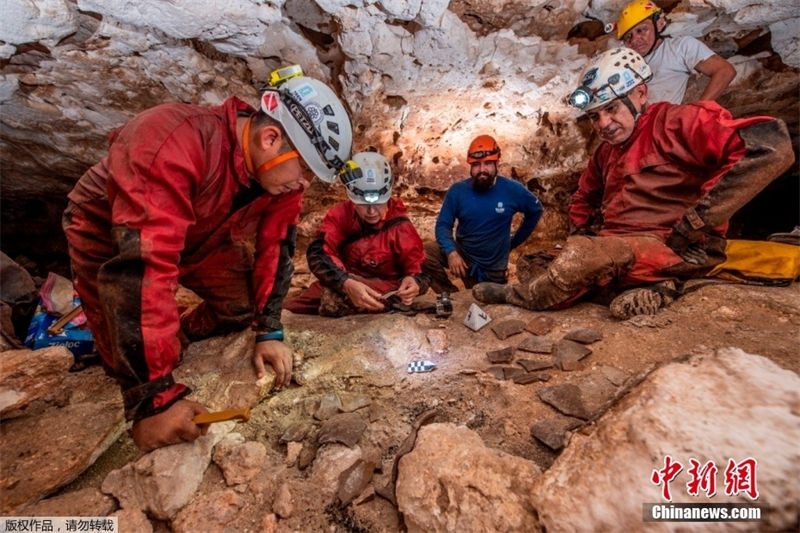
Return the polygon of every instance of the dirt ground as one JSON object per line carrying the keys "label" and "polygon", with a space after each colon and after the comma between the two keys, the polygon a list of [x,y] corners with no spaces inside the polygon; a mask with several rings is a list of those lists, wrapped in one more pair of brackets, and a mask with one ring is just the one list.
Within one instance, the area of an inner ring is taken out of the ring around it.
{"label": "dirt ground", "polygon": [[[527,459],[547,470],[557,454],[530,435],[533,423],[553,416],[556,410],[539,400],[536,393],[541,387],[564,383],[604,365],[626,371],[634,381],[659,365],[686,354],[710,352],[722,347],[737,347],[749,353],[763,355],[784,368],[800,374],[800,286],[796,283],[784,288],[727,284],[707,286],[684,296],[654,316],[636,317],[623,323],[612,318],[604,305],[586,302],[566,310],[541,313],[504,305],[482,305],[495,324],[512,318],[527,322],[540,314],[553,319],[553,328],[546,336],[556,341],[574,327],[590,328],[602,333],[602,339],[590,346],[592,353],[581,361],[583,367],[571,372],[549,369],[550,381],[521,385],[497,379],[489,373],[486,352],[518,344],[532,334],[525,332],[500,341],[488,325],[475,333],[462,324],[472,298],[468,290],[453,294],[454,314],[447,320],[428,315],[405,316],[400,314],[365,315],[335,319],[283,313],[290,343],[305,360],[296,373],[302,384],[275,393],[255,408],[250,422],[236,429],[248,439],[263,442],[268,449],[267,468],[241,495],[244,504],[227,523],[225,531],[263,531],[263,522],[279,484],[286,483],[293,497],[293,514],[278,521],[278,531],[385,532],[402,531],[401,518],[392,504],[380,497],[344,507],[328,497],[337,487],[322,487],[314,465],[303,470],[285,466],[286,444],[279,439],[290,426],[304,423],[319,427],[313,416],[323,394],[356,395],[370,399],[371,404],[359,411],[370,423],[359,444],[363,453],[379,459],[372,486],[383,487],[391,478],[393,462],[416,417],[433,408],[437,419],[465,425],[479,433],[486,445]],[[137,458],[139,453],[126,435],[65,491],[99,485],[109,471]],[[220,469],[212,463],[199,492],[209,494],[227,489]],[[436,371],[422,374],[407,374],[406,362],[423,358],[436,362]],[[154,522],[156,531],[170,531],[168,524]],[[592,432],[592,423],[579,431]],[[433,300],[432,293],[421,298]]]}

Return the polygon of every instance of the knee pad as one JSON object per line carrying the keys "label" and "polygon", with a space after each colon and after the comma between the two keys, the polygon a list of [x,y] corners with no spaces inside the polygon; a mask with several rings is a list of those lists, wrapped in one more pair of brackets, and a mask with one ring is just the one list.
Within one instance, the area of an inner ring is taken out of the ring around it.
{"label": "knee pad", "polygon": [[630,246],[624,239],[610,236],[593,237],[587,236],[571,236],[557,258],[549,265],[547,273],[549,278],[559,289],[569,292],[575,291],[595,284],[599,281],[617,277],[629,269],[635,259],[634,253]]}

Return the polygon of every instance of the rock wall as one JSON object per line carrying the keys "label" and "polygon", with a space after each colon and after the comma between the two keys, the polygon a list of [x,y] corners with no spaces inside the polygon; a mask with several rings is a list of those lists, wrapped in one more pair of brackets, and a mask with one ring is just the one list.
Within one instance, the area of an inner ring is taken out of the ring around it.
{"label": "rock wall", "polygon": [[[333,82],[353,111],[356,150],[374,147],[390,158],[406,196],[445,188],[468,171],[463,155],[470,139],[478,133],[493,132],[503,148],[501,172],[526,182],[555,213],[562,209],[593,144],[591,132],[563,102],[588,56],[617,42],[602,33],[603,22],[612,21],[626,0],[293,0],[202,2],[173,0],[5,0],[0,28],[0,149],[2,160],[2,247],[10,255],[64,250],[59,221],[66,194],[84,170],[104,155],[107,133],[138,111],[168,100],[214,105],[233,93],[255,102],[259,85],[274,67],[299,62],[308,74]],[[768,112],[782,116],[796,135],[798,116],[797,94],[800,57],[797,14],[791,3],[779,1],[680,0],[661,3],[669,15],[671,33],[696,35],[736,65],[738,76],[720,100],[738,115]],[[564,228],[557,221],[544,226],[544,232],[558,233]]]}

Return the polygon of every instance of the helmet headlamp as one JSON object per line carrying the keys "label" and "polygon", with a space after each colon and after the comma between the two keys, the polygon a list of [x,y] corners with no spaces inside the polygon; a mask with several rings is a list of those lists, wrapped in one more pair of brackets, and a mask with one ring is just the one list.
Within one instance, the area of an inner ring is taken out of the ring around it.
{"label": "helmet headlamp", "polygon": [[380,198],[380,193],[377,191],[364,191],[362,194],[363,200],[369,204],[376,204]]}
{"label": "helmet headlamp", "polygon": [[591,90],[585,86],[581,86],[571,94],[569,98],[569,104],[574,107],[582,110],[590,103],[591,99]]}
{"label": "helmet headlamp", "polygon": [[476,151],[468,153],[468,158],[475,159],[483,159],[490,156],[501,153],[499,147],[491,150],[486,150]]}

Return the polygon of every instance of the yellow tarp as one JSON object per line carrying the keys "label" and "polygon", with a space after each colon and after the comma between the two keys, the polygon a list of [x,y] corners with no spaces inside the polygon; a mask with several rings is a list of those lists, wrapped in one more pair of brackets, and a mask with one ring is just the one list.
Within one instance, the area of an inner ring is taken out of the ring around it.
{"label": "yellow tarp", "polygon": [[707,275],[711,277],[731,277],[738,280],[738,274],[747,278],[782,280],[796,280],[800,275],[800,246],[768,241],[728,240],[725,251],[727,259]]}

